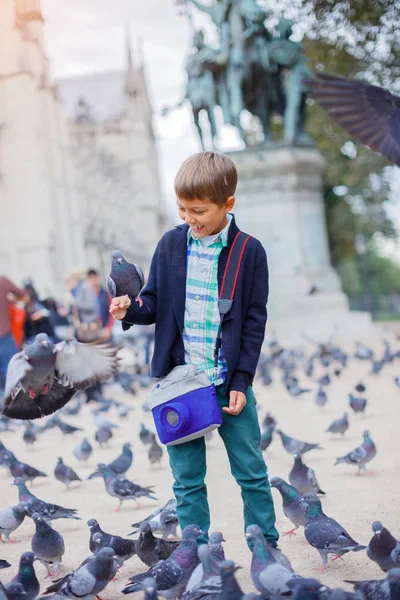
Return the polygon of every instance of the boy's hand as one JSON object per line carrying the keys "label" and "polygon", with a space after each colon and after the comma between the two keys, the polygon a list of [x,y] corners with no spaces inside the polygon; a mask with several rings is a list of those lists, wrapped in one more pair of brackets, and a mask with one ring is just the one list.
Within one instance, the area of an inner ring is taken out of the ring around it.
{"label": "boy's hand", "polygon": [[113,298],[109,310],[110,314],[117,320],[123,320],[126,315],[127,311],[131,304],[131,300],[128,295],[117,297]]}
{"label": "boy's hand", "polygon": [[230,398],[229,407],[223,407],[223,411],[229,414],[237,416],[243,409],[246,405],[246,397],[244,393],[239,391],[230,391]]}

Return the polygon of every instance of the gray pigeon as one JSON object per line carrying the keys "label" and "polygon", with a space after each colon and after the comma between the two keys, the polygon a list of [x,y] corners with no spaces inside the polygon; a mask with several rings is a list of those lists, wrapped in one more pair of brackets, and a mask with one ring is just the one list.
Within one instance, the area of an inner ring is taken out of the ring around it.
{"label": "gray pigeon", "polygon": [[274,477],[270,479],[270,485],[278,490],[282,496],[283,506],[283,511],[286,517],[295,525],[294,529],[288,531],[282,534],[285,536],[288,535],[290,536],[295,535],[296,530],[300,527],[305,527],[305,508],[302,499],[302,493],[297,489],[280,478],[278,477]]}
{"label": "gray pigeon", "polygon": [[55,593],[54,598],[66,597],[69,598],[79,598],[87,600],[91,600],[101,592],[115,576],[117,569],[113,549],[106,547],[99,550],[97,554],[91,557],[89,561],[83,563],[74,571],[60,580],[56,581],[46,590],[45,594],[50,594]]}
{"label": "gray pigeon", "polygon": [[162,458],[163,454],[163,450],[161,446],[157,443],[156,435],[153,433],[152,435],[152,439],[150,443],[148,451],[148,455],[151,465],[153,465],[160,462]]}
{"label": "gray pigeon", "polygon": [[139,532],[142,523],[147,522],[150,524],[153,533],[161,533],[163,538],[167,538],[171,535],[177,538],[177,528],[179,524],[176,509],[177,504],[175,498],[168,501],[165,505],[154,512],[143,520],[132,524],[135,530],[128,535],[132,535]]}
{"label": "gray pigeon", "polygon": [[96,430],[95,435],[95,439],[99,444],[101,446],[106,445],[113,436],[113,433],[111,427],[105,426]]}
{"label": "gray pigeon", "polygon": [[141,428],[139,433],[139,437],[143,444],[146,445],[151,443],[153,434],[149,429],[148,430],[142,422],[141,424]]}
{"label": "gray pigeon", "polygon": [[[122,452],[117,458],[106,466],[117,475],[120,476],[124,476],[131,466],[133,459],[133,453],[131,449],[132,445],[129,443],[125,443],[122,448]],[[87,479],[91,479],[102,476],[102,473],[98,470],[90,475]]]}
{"label": "gray pigeon", "polygon": [[366,464],[372,460],[376,455],[376,448],[374,443],[371,438],[368,430],[365,430],[363,433],[364,440],[362,444],[354,450],[344,456],[337,459],[335,465],[340,464],[349,464],[358,466],[358,470],[357,474],[358,476],[362,470],[367,472]]}
{"label": "gray pigeon", "polygon": [[325,492],[321,490],[316,478],[315,471],[311,468],[304,464],[301,455],[295,453],[294,458],[294,464],[289,474],[289,480],[292,485],[303,494],[309,492],[325,495]]}
{"label": "gray pigeon", "polygon": [[197,550],[197,538],[204,533],[195,525],[189,525],[183,531],[181,544],[166,560],[161,561],[147,572],[143,574],[135,575],[129,579],[134,583],[128,585],[122,590],[124,594],[135,592],[141,589],[140,583],[148,577],[152,577],[155,581],[158,594],[167,600],[172,600],[180,596],[184,590],[194,569],[199,562]]}
{"label": "gray pigeon", "polygon": [[5,585],[5,589],[7,596],[10,589],[13,584],[21,584],[26,594],[25,599],[28,600],[34,600],[38,594],[40,589],[39,581],[37,579],[33,563],[36,559],[33,552],[26,552],[21,555],[19,565],[19,569],[17,574],[9,583]]}
{"label": "gray pigeon", "polygon": [[326,431],[326,432],[335,433],[339,433],[343,435],[347,430],[349,426],[348,417],[348,413],[344,412],[343,416],[333,421]]}
{"label": "gray pigeon", "polygon": [[195,585],[186,590],[182,597],[182,600],[197,600],[200,598],[206,598],[210,600],[219,598],[222,588],[222,583],[219,564],[214,564],[212,560],[210,550],[207,544],[203,544],[198,549],[198,556],[200,560],[202,568],[202,576],[200,581]]}
{"label": "gray pigeon", "polygon": [[[94,553],[101,547],[111,547],[113,550],[120,567],[122,567],[125,562],[135,555],[135,542],[131,540],[128,540],[116,535],[109,534],[103,531],[96,519],[89,519],[88,524],[90,531],[89,549]],[[101,537],[100,544],[95,542],[94,537],[99,533]]]}
{"label": "gray pigeon", "polygon": [[326,392],[323,390],[322,386],[320,386],[317,393],[315,398],[315,402],[318,406],[322,407],[327,403],[328,399]]}
{"label": "gray pigeon", "polygon": [[65,546],[63,537],[46,522],[40,514],[34,513],[31,518],[35,522],[36,531],[31,540],[31,547],[36,559],[40,561],[48,570],[48,575],[51,576],[50,565],[52,565],[54,576],[59,577],[59,567],[65,552]]}
{"label": "gray pigeon", "polygon": [[10,534],[14,531],[21,525],[24,520],[25,516],[26,516],[24,507],[22,503],[9,507],[8,507],[0,511],[0,541],[4,541],[1,536],[4,536],[4,539],[8,541]]}
{"label": "gray pigeon", "polygon": [[276,559],[271,547],[265,539],[261,530],[257,525],[249,525],[246,530],[246,537],[250,542],[252,546],[252,553],[251,574],[254,585],[263,597],[279,597],[290,592],[290,588],[288,584],[294,579],[298,577],[291,568],[289,568]]}
{"label": "gray pigeon", "polygon": [[71,483],[75,481],[81,482],[81,479],[75,472],[72,468],[64,464],[63,459],[59,456],[57,464],[55,468],[54,475],[57,480],[65,484],[67,489],[68,490]]}
{"label": "gray pigeon", "polygon": [[349,394],[349,404],[352,409],[355,413],[364,413],[367,405],[367,399],[362,398],[354,396],[353,394]]}
{"label": "gray pigeon", "polygon": [[57,414],[56,423],[56,424],[64,435],[71,435],[77,432],[78,431],[82,431],[82,428],[74,426],[66,422],[61,420]]}
{"label": "gray pigeon", "polygon": [[261,435],[260,442],[260,447],[262,451],[263,451],[267,450],[271,443],[273,438],[273,434],[275,430],[275,425],[270,425],[265,428]]}
{"label": "gray pigeon", "polygon": [[[138,296],[144,284],[144,277],[142,269],[138,265],[129,263],[125,260],[120,250],[117,249],[112,252],[111,259],[111,271],[107,283],[109,293],[112,298],[128,295],[132,299],[136,299]],[[130,328],[123,323],[122,323],[123,330]]]}
{"label": "gray pigeon", "polygon": [[89,458],[91,455],[93,451],[93,449],[87,438],[84,438],[73,451],[75,456],[79,462],[86,462]]}
{"label": "gray pigeon", "polygon": [[119,499],[120,503],[116,511],[120,510],[123,501],[128,500],[134,500],[139,507],[138,497],[146,497],[157,501],[157,499],[153,494],[153,488],[151,487],[144,488],[126,479],[116,475],[107,465],[100,463],[98,467],[104,480],[105,486],[107,491],[110,495]]}
{"label": "gray pigeon", "polygon": [[399,600],[400,596],[400,568],[394,568],[389,571],[386,579],[376,580],[355,581],[349,580],[343,580],[347,583],[353,584],[357,599],[366,600]]}
{"label": "gray pigeon", "polygon": [[1,412],[11,418],[27,420],[35,419],[53,413],[64,405],[80,390],[110,378],[116,370],[118,361],[117,354],[119,348],[109,343],[97,344],[86,344],[80,343],[73,339],[53,345],[46,334],[42,333],[36,336],[33,344],[29,345],[22,351],[13,356],[8,366],[3,404],[0,408]]}
{"label": "gray pigeon", "polygon": [[27,446],[33,446],[37,439],[37,437],[35,429],[30,422],[28,422],[28,426],[26,427],[24,432],[23,435],[23,440]]}
{"label": "gray pigeon", "polygon": [[20,477],[25,481],[32,481],[38,477],[47,477],[46,474],[31,466],[25,463],[19,461],[12,452],[9,451],[4,454],[3,459],[3,465],[9,468],[10,473],[13,478]]}
{"label": "gray pigeon", "polygon": [[[320,582],[315,579],[311,578],[307,579],[290,582],[290,586],[293,591],[291,598],[291,600],[328,600],[332,600],[330,594],[326,594],[326,588]],[[336,600],[339,600],[337,597]]]}
{"label": "gray pigeon", "polygon": [[320,500],[316,494],[309,493],[302,496],[303,500],[306,504],[306,522],[304,531],[306,539],[310,545],[317,549],[323,562],[322,570],[327,569],[327,558],[329,553],[334,554],[333,561],[350,551],[358,551],[365,550],[366,546],[358,544],[338,522],[324,514]]}
{"label": "gray pigeon", "polygon": [[55,504],[50,504],[41,500],[32,494],[27,488],[24,482],[21,478],[17,478],[12,485],[17,486],[19,493],[19,501],[24,507],[26,514],[31,516],[35,513],[39,513],[44,519],[48,523],[52,520],[60,518],[63,518],[80,520],[80,517],[76,516],[77,509],[70,509],[59,506]]}
{"label": "gray pigeon", "polygon": [[0,600],[26,600],[27,595],[21,583],[15,582],[10,582],[7,586],[7,591],[4,586],[0,581]]}
{"label": "gray pigeon", "polygon": [[141,561],[149,567],[152,567],[160,561],[168,558],[179,545],[180,541],[172,541],[165,539],[155,537],[153,533],[149,522],[145,521],[140,524],[140,532],[138,540],[135,541],[136,548],[136,552]]}
{"label": "gray pigeon", "polygon": [[[221,532],[212,532],[210,535],[209,540],[207,545],[209,552],[205,558],[208,562],[208,574],[220,576],[220,563],[224,561],[226,557],[225,556],[222,544],[225,540]],[[203,561],[201,561],[192,574],[185,590],[192,590],[198,585],[203,578],[204,574],[203,565]]]}
{"label": "gray pigeon", "polygon": [[4,569],[12,567],[11,566],[11,564],[7,561],[3,559],[0,559],[0,569]]}
{"label": "gray pigeon", "polygon": [[240,567],[235,566],[235,563],[231,560],[224,560],[220,565],[221,587],[221,591],[220,595],[219,600],[244,600],[244,595],[236,579],[235,574]]}
{"label": "gray pigeon", "polygon": [[374,521],[372,524],[372,529],[374,533],[367,547],[366,552],[369,558],[378,564],[378,565],[384,572],[388,572],[389,570],[398,566],[394,561],[391,555],[393,551],[399,543],[390,532],[389,530],[384,527],[380,521]]}
{"label": "gray pigeon", "polygon": [[284,434],[281,430],[277,429],[276,432],[280,435],[284,448],[291,454],[298,454],[302,455],[307,452],[314,449],[323,449],[318,443],[312,444],[295,439],[288,436]]}
{"label": "gray pigeon", "polygon": [[158,600],[158,596],[157,591],[156,584],[153,578],[147,578],[142,582],[141,587],[141,588],[145,593],[144,600]]}

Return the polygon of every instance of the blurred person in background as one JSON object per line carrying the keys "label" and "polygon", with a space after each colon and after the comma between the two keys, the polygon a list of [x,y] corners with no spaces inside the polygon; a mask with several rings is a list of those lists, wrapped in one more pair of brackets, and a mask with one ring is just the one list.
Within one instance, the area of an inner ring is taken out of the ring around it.
{"label": "blurred person in background", "polygon": [[23,300],[25,297],[25,292],[14,284],[6,277],[0,275],[0,387],[4,386],[8,364],[13,355],[17,353],[18,349],[12,334],[12,326],[9,301],[14,299]]}
{"label": "blurred person in background", "polygon": [[25,290],[27,297],[25,307],[25,317],[26,315],[24,326],[25,340],[28,344],[33,342],[36,336],[40,333],[46,333],[52,343],[58,342],[51,319],[51,314],[39,297],[31,281],[29,281],[25,286]]}
{"label": "blurred person in background", "polygon": [[77,327],[78,338],[82,341],[93,341],[97,339],[107,340],[111,338],[111,330],[114,322],[109,312],[110,300],[108,293],[102,286],[98,272],[94,269],[89,269],[86,276],[85,280],[80,284],[75,296],[75,303],[77,311],[78,322]]}

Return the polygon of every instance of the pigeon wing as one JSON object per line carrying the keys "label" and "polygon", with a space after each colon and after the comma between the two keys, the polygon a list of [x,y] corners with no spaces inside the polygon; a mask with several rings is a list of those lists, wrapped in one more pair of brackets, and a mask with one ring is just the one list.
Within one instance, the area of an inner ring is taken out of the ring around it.
{"label": "pigeon wing", "polygon": [[69,585],[68,586],[73,595],[77,597],[82,597],[91,594],[96,584],[96,579],[90,572],[87,568],[87,564],[77,569],[72,575],[69,581]]}
{"label": "pigeon wing", "polygon": [[318,103],[332,117],[353,137],[369,147],[385,156],[400,167],[400,97],[393,94],[387,90],[355,80],[349,80],[328,75],[322,74],[315,79],[306,82],[307,87],[311,90],[311,95]]}
{"label": "pigeon wing", "polygon": [[75,395],[77,390],[73,386],[66,387],[54,380],[52,385],[47,394],[39,394],[33,399],[20,387],[15,396],[6,399],[6,404],[2,411],[4,415],[10,418],[25,420],[33,420],[53,413],[62,407]]}
{"label": "pigeon wing", "polygon": [[181,567],[175,560],[167,560],[165,561],[161,561],[151,569],[151,576],[155,579],[158,590],[166,590],[177,585],[182,579],[184,575],[183,569]]}
{"label": "pigeon wing", "polygon": [[55,347],[55,351],[57,355],[55,368],[59,379],[65,384],[72,384],[77,390],[82,390],[99,382],[107,380],[116,372],[118,361],[117,354],[120,348],[112,344],[106,343],[91,343],[83,344],[73,339],[58,343]]}
{"label": "pigeon wing", "polygon": [[134,264],[139,280],[140,285],[140,289],[143,287],[144,283],[144,275],[143,271],[140,266],[139,266],[136,264]]}
{"label": "pigeon wing", "polygon": [[110,275],[107,280],[107,285],[109,293],[111,297],[111,298],[115,298],[117,295],[117,290],[116,285],[114,281]]}
{"label": "pigeon wing", "polygon": [[32,367],[28,361],[26,356],[24,352],[19,352],[12,357],[8,365],[6,378],[5,393],[6,403],[11,396],[14,390],[29,371],[32,370]]}

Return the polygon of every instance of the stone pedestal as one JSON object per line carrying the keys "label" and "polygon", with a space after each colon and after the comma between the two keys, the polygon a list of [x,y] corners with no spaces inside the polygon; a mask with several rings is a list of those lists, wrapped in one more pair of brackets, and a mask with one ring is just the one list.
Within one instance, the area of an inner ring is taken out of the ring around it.
{"label": "stone pedestal", "polygon": [[[339,278],[330,263],[322,190],[324,159],[316,149],[300,147],[273,147],[260,149],[250,149],[230,153],[238,168],[239,182],[236,197],[235,213],[240,227],[260,240],[267,251],[270,272],[269,333],[273,330],[283,339],[294,342],[301,338],[301,333],[306,332],[322,341],[332,333],[334,326],[338,325],[338,335],[342,336],[347,334],[361,336],[368,335],[372,332],[370,316],[366,313],[349,311],[346,295],[342,292]],[[311,285],[317,286],[318,292],[313,296],[306,295]]]}

